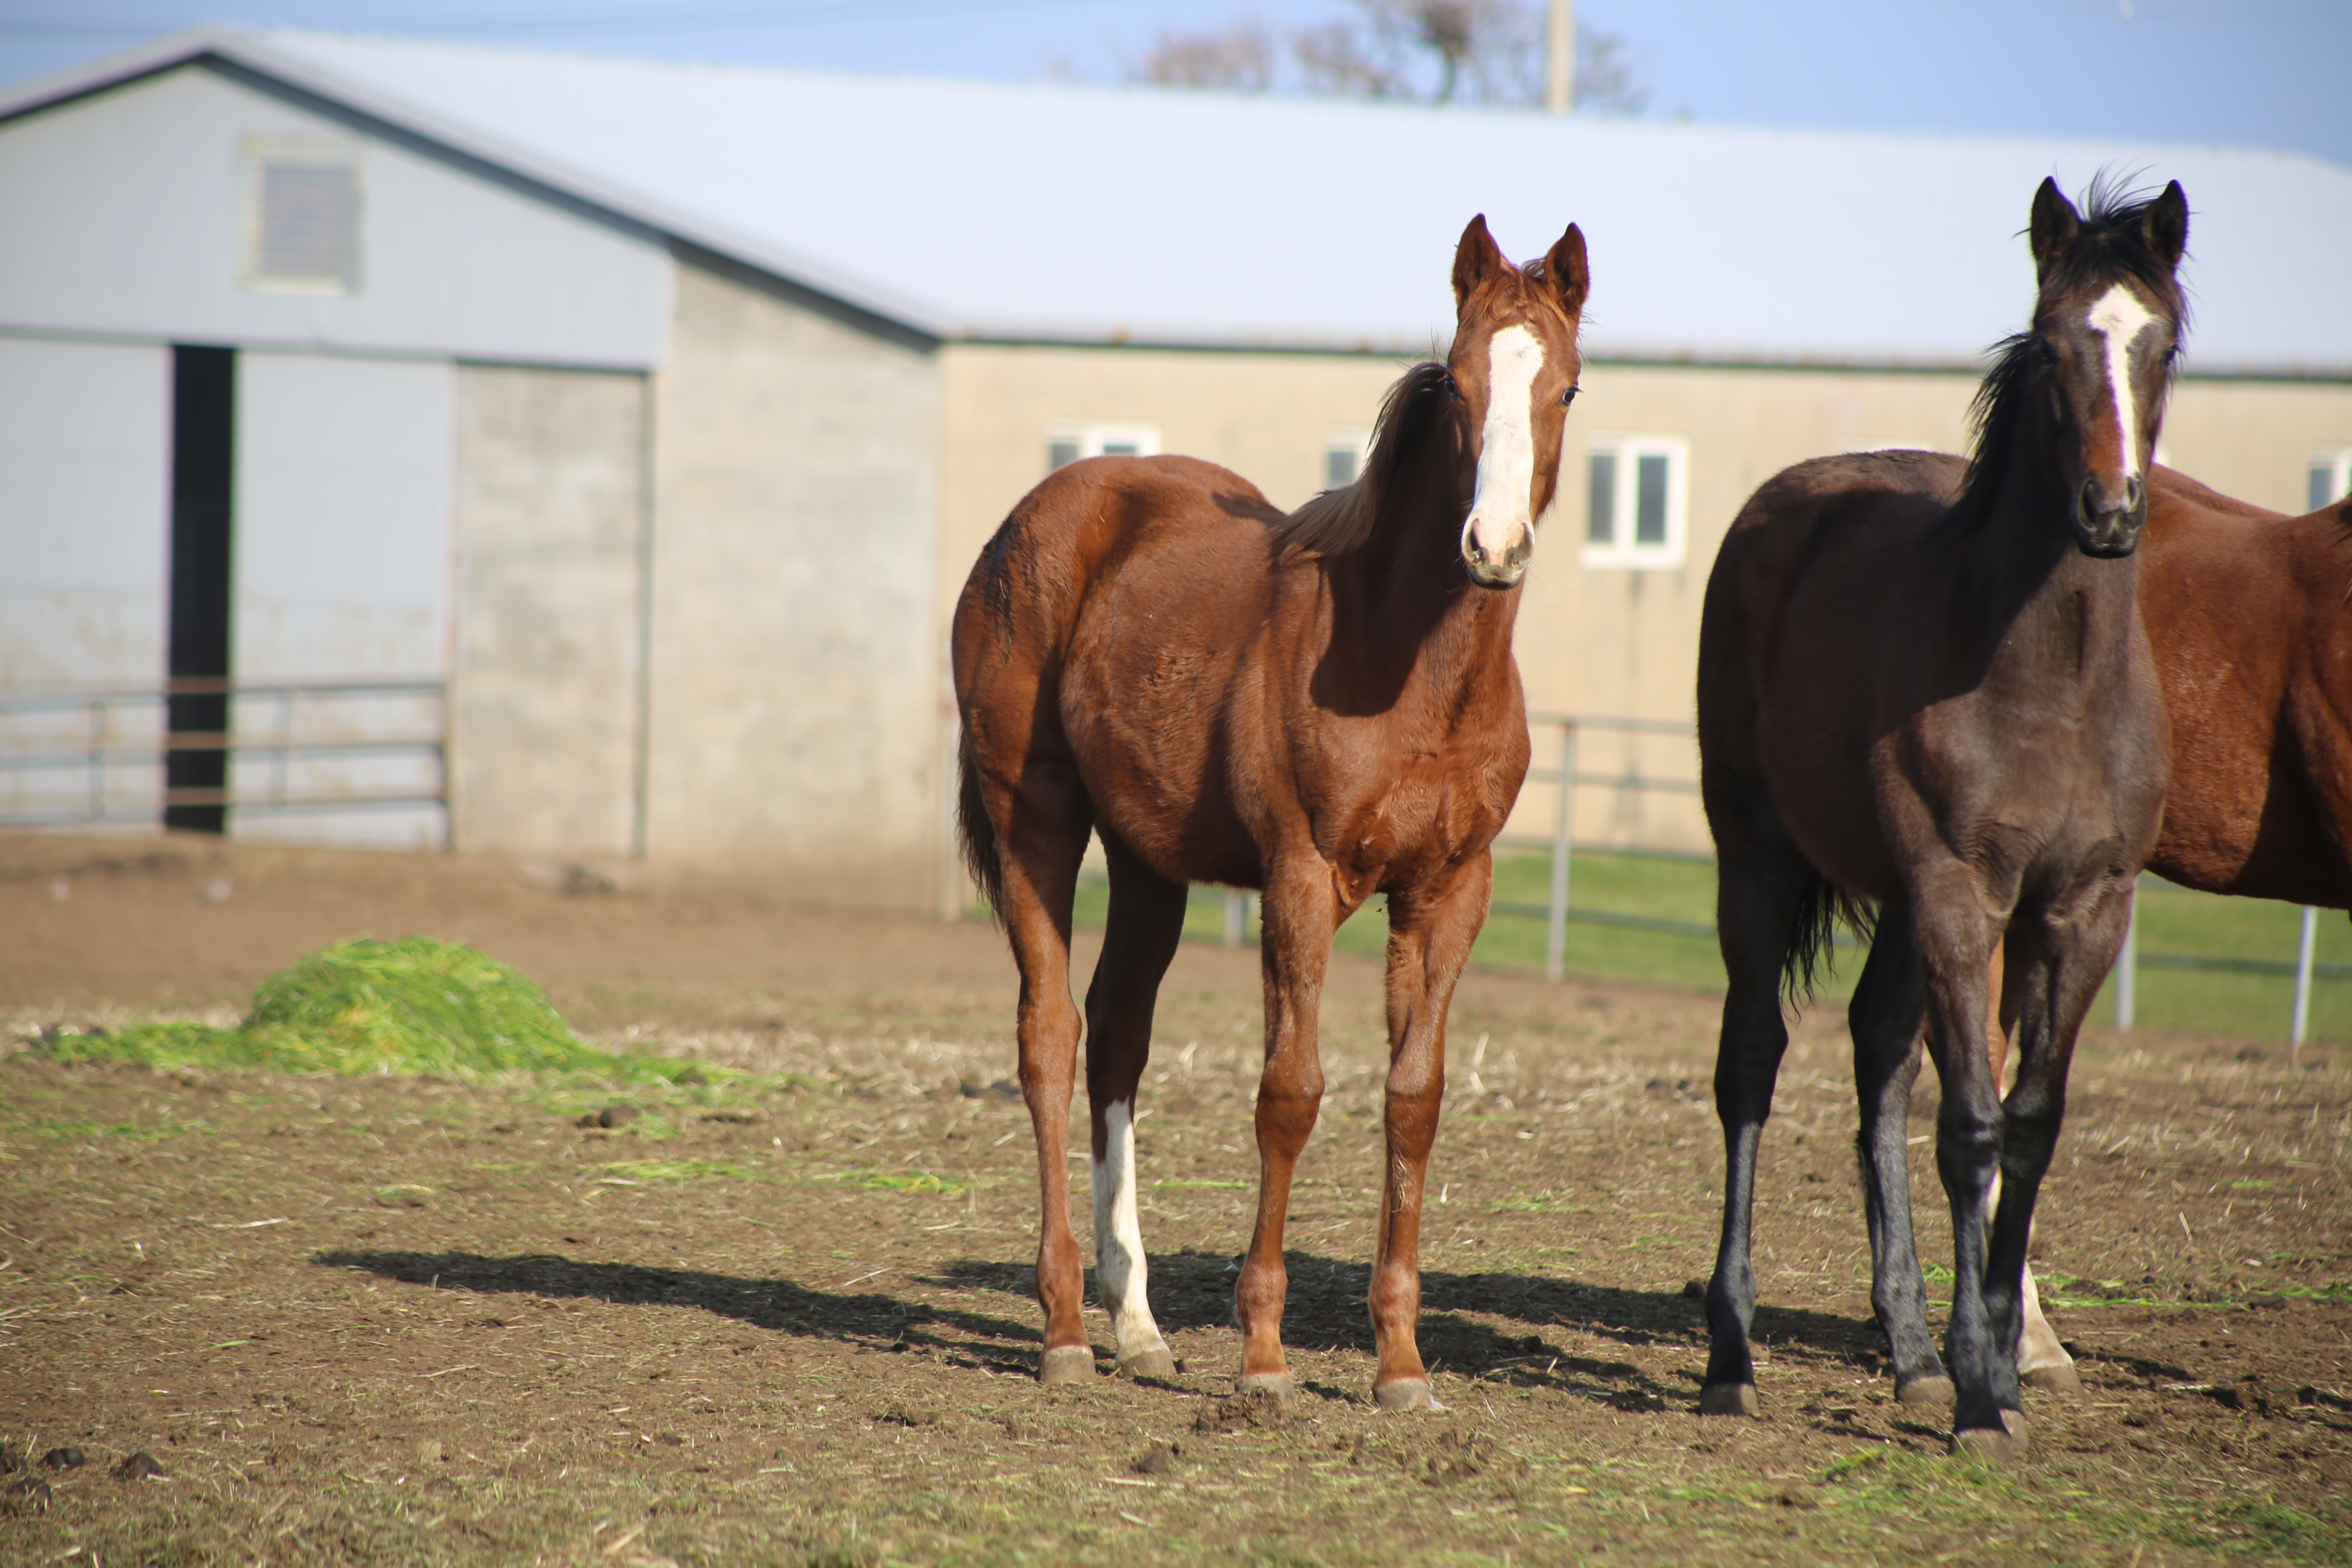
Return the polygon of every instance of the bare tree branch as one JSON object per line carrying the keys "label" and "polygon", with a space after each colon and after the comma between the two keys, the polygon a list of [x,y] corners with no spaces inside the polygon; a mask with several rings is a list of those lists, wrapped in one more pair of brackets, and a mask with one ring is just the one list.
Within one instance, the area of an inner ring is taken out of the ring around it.
{"label": "bare tree branch", "polygon": [[1276,44],[1267,30],[1255,20],[1243,17],[1210,33],[1161,30],[1141,58],[1128,65],[1129,79],[1167,86],[1244,91],[1266,91],[1273,86],[1276,59]]}
{"label": "bare tree branch", "polygon": [[1373,58],[1360,28],[1349,22],[1333,22],[1296,35],[1292,49],[1310,93],[1381,99],[1413,96],[1396,64]]}
{"label": "bare tree branch", "polygon": [[[1354,0],[1360,17],[1337,19],[1292,35],[1287,50],[1299,89],[1308,94],[1445,103],[1532,105],[1543,102],[1547,13],[1540,0]],[[1161,31],[1142,57],[1126,66],[1129,79],[1166,86],[1255,92],[1274,90],[1284,83],[1282,47],[1261,22],[1242,16],[1220,28],[1198,32]],[[1575,97],[1580,110],[1604,114],[1640,114],[1648,102],[1623,37],[1577,26]]]}

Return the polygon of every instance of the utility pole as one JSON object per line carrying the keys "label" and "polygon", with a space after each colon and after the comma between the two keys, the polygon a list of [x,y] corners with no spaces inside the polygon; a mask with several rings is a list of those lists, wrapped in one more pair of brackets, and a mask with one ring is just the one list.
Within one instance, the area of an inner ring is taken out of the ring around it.
{"label": "utility pole", "polygon": [[1573,108],[1574,36],[1573,0],[1550,0],[1546,99],[1548,110],[1554,115],[1567,115]]}

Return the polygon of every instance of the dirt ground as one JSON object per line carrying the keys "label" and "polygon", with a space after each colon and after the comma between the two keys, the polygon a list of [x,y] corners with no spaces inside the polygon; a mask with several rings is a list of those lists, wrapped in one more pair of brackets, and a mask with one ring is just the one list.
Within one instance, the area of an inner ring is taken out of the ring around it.
{"label": "dirt ground", "polygon": [[[1393,1417],[1373,1410],[1364,1295],[1379,1189],[1380,976],[1360,961],[1335,961],[1324,1022],[1328,1096],[1294,1198],[1288,1342],[1306,1393],[1287,1420],[1227,1402],[1238,1351],[1227,1317],[1256,1173],[1249,1121],[1260,1028],[1255,954],[1188,945],[1168,978],[1139,1131],[1153,1305],[1183,1365],[1175,1379],[1045,1392],[1035,1384],[1034,1153],[1011,1078],[1012,967],[992,929],[797,909],[786,887],[752,879],[645,881],[499,862],[128,840],[0,840],[0,1563],[236,1563],[1825,1562],[2352,1562],[2352,1059],[2226,1039],[2087,1033],[2039,1227],[2036,1267],[2086,1383],[2079,1398],[2029,1394],[2032,1456],[1998,1472],[1948,1459],[1936,1416],[1895,1405],[1870,1313],[1842,1020],[1807,1015],[1787,1061],[1759,1185],[1759,1419],[1695,1413],[1722,1158],[1709,1094],[1716,1002],[1703,994],[1472,974],[1455,1002],[1447,1112],[1433,1168],[1422,1342],[1448,1414]],[[646,1089],[64,1067],[43,1055],[42,1034],[151,1015],[228,1016],[266,974],[340,937],[418,933],[474,943],[541,982],[583,1033],[744,1069]],[[1929,1150],[1931,1085],[1913,1125],[1923,1254],[1950,1257]]]}

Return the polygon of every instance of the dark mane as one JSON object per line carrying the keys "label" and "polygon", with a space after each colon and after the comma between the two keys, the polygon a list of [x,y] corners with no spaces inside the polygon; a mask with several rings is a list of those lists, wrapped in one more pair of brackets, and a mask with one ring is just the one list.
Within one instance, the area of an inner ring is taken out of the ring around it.
{"label": "dark mane", "polygon": [[[2091,281],[2125,278],[2139,285],[2170,313],[2178,329],[2188,326],[2188,307],[2173,269],[2147,243],[2145,220],[2158,195],[2123,190],[2103,172],[2085,192],[2079,229],[2049,274],[2040,279],[2041,293],[2069,292]],[[1964,527],[1981,520],[1998,487],[2001,461],[2014,449],[2023,415],[2039,391],[2046,367],[2036,348],[2036,333],[2030,329],[2001,340],[1990,351],[1994,360],[1972,401],[1970,468],[1952,519]]]}
{"label": "dark mane", "polygon": [[1372,536],[1396,479],[1430,431],[1446,423],[1454,403],[1451,374],[1444,364],[1427,361],[1408,370],[1388,391],[1378,417],[1370,450],[1360,474],[1352,484],[1321,492],[1273,527],[1278,545],[1317,555],[1337,555],[1360,548]]}

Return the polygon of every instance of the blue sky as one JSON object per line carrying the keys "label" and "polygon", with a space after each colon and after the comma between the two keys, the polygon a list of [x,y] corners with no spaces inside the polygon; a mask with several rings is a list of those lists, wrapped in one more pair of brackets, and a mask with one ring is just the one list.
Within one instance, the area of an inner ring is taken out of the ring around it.
{"label": "blue sky", "polygon": [[[1685,115],[1710,122],[1916,132],[2044,134],[2294,148],[2352,164],[2352,115],[2344,112],[2347,63],[2352,61],[2352,0],[1580,0],[1580,18],[1626,39],[1655,118]],[[1351,12],[1342,0],[0,0],[0,81],[37,75],[203,18],[397,33],[607,53],[1025,80],[1060,74],[1114,83],[1160,29],[1201,30],[1247,15],[1281,33]]]}

